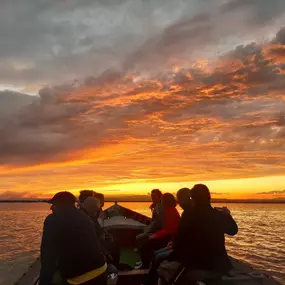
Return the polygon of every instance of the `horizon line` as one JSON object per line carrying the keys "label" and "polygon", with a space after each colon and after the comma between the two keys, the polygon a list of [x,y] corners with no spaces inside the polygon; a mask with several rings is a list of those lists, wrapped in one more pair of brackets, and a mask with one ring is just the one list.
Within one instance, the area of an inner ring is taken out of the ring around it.
{"label": "horizon line", "polygon": [[[285,202],[285,198],[265,199],[236,199],[218,198],[215,198],[211,199],[212,204],[213,203],[254,203],[275,204],[284,204]],[[28,198],[26,199],[20,198],[16,199],[0,199],[0,203],[47,203],[49,199],[47,198],[41,199],[43,198]],[[107,199],[109,198],[105,199],[105,202],[151,202],[151,199],[133,199],[135,200],[129,199]]]}

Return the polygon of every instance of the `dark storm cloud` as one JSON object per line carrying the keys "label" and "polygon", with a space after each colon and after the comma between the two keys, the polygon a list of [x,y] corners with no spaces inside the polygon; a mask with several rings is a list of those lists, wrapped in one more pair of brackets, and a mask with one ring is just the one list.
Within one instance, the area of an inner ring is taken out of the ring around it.
{"label": "dark storm cloud", "polygon": [[[282,29],[272,41],[261,45],[255,43],[238,47],[223,56],[214,64],[208,67],[184,69],[173,72],[167,72],[150,79],[140,79],[138,75],[109,70],[98,77],[90,77],[82,83],[78,82],[40,89],[39,97],[34,97],[25,108],[19,108],[17,113],[12,116],[3,113],[0,125],[0,161],[2,165],[32,165],[41,163],[76,159],[77,153],[85,149],[97,148],[104,144],[117,144],[124,139],[145,140],[153,140],[159,143],[178,147],[186,152],[191,149],[189,143],[197,142],[201,148],[209,144],[216,143],[206,150],[232,157],[232,153],[241,153],[240,159],[253,163],[281,165],[283,158],[279,155],[284,149],[284,93],[280,87],[280,82],[284,82],[284,74],[278,71],[283,65],[274,58],[267,58],[266,50],[280,40]],[[18,102],[19,94],[8,92],[2,101],[8,109],[14,107],[10,102],[23,103]],[[258,149],[265,157],[253,155]],[[242,160],[235,168],[243,169]],[[227,165],[231,167],[234,163],[230,161]],[[21,100],[32,97],[22,96]],[[275,93],[275,89],[280,91]]]}
{"label": "dark storm cloud", "polygon": [[[103,1],[77,0],[64,1],[6,0],[0,2],[0,84],[13,84],[36,90],[41,85],[38,97],[34,97],[8,92],[0,94],[0,169],[12,169],[49,163],[60,163],[89,158],[89,149],[98,173],[103,170],[116,177],[153,177],[155,172],[151,165],[156,165],[157,177],[171,177],[177,165],[191,165],[179,170],[181,176],[211,174],[213,179],[264,175],[284,173],[284,136],[285,83],[284,49],[285,29],[281,29],[271,42],[272,33],[276,31],[283,16],[285,8],[283,0],[263,1],[206,1],[170,0],[138,1]],[[118,153],[100,155],[99,151],[102,146],[119,147]],[[138,165],[142,167],[141,172],[133,173]],[[195,161],[195,168],[189,163],[189,159]],[[103,159],[99,165],[97,159]],[[110,164],[108,159],[116,162]],[[122,155],[125,160],[120,162]]]}
{"label": "dark storm cloud", "polygon": [[280,30],[277,34],[275,40],[274,39],[273,43],[278,43],[282,45],[285,45],[285,28],[281,29]]}
{"label": "dark storm cloud", "polygon": [[8,115],[12,115],[18,112],[25,107],[26,107],[36,100],[36,97],[17,92],[10,91],[8,90],[3,90],[5,91],[0,91],[0,118]]}
{"label": "dark storm cloud", "polygon": [[253,19],[256,23],[261,24],[271,21],[284,13],[285,7],[285,2],[282,0],[273,0],[269,1],[265,0],[230,0],[223,6],[222,11],[222,12],[227,13],[241,9],[242,10],[247,10],[252,9],[253,11]]}
{"label": "dark storm cloud", "polygon": [[184,13],[188,13],[193,6],[199,6],[199,1],[193,4],[183,1],[178,2],[183,6],[179,7],[170,1],[158,1],[148,2],[132,1],[39,1],[15,0],[17,1],[0,1],[0,35],[1,83],[25,84],[37,83],[38,85],[49,84],[79,77],[83,78],[87,75],[97,75],[109,67],[121,63],[128,54],[145,41],[152,34],[161,30],[165,26],[179,18]]}
{"label": "dark storm cloud", "polygon": [[[205,55],[211,45],[220,43],[233,36],[241,38],[247,37],[249,33],[254,36],[257,29],[267,25],[267,19],[274,17],[281,17],[284,11],[284,0],[266,1],[233,1],[229,4],[223,4],[223,1],[194,1],[178,0],[174,2],[170,0],[140,1],[79,1],[75,0],[65,1],[29,1],[25,0],[7,1],[0,2],[0,58],[1,62],[0,71],[0,84],[12,84],[27,87],[34,90],[39,86],[63,82],[77,78],[83,79],[87,76],[97,76],[110,67],[141,69],[147,68],[156,71],[171,64],[195,58],[201,54]],[[254,23],[255,31],[251,30],[251,17],[257,17],[261,20],[257,28]],[[249,13],[243,13],[251,6]],[[227,13],[220,12],[227,9]]]}
{"label": "dark storm cloud", "polygon": [[[45,161],[57,156],[67,148],[71,150],[80,148],[84,144],[85,138],[80,143],[74,139],[78,134],[80,127],[73,119],[81,113],[84,107],[61,102],[59,98],[54,98],[42,90],[39,98],[24,109],[23,108],[18,112],[16,116],[7,116],[2,119],[0,129],[1,136],[0,149],[2,162],[8,159],[17,164],[24,164],[28,155],[30,161]],[[80,132],[84,137],[84,132],[88,132],[88,127],[86,123],[85,131],[81,130]]]}

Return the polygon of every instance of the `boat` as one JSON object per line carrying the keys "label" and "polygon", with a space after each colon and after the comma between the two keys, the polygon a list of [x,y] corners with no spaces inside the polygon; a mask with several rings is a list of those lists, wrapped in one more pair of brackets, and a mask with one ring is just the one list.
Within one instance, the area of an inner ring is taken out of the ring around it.
{"label": "boat", "polygon": [[[116,203],[105,210],[104,228],[111,233],[120,249],[120,266],[118,274],[109,275],[108,284],[129,285],[135,285],[142,284],[143,280],[148,272],[148,269],[134,269],[135,263],[141,260],[136,249],[136,236],[144,231],[145,227],[151,222],[150,218]],[[250,265],[243,261],[230,257],[233,267],[233,269],[226,275],[218,279],[205,281],[206,280],[197,281],[196,284],[203,285],[282,285],[277,281],[265,272],[252,268]],[[39,281],[40,263],[39,257],[28,269],[28,270],[14,285],[38,285]]]}

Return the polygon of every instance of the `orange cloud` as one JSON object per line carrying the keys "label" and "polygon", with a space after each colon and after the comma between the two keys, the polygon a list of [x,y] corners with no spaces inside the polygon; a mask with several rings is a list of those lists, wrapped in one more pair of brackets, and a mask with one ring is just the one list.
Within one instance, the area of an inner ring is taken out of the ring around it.
{"label": "orange cloud", "polygon": [[145,183],[178,183],[184,181],[235,179],[285,175],[285,143],[284,59],[283,55],[284,45],[282,29],[270,43],[241,46],[212,62],[200,60],[184,68],[179,65],[154,76],[147,76],[143,74],[109,71],[96,78],[89,78],[81,84],[54,87],[42,89],[34,102],[11,116],[6,116],[0,123],[1,138],[0,147],[0,186],[3,191],[19,191],[23,188],[30,189],[39,195],[45,195],[60,189],[75,189],[95,187],[102,189],[111,185],[141,185]]}

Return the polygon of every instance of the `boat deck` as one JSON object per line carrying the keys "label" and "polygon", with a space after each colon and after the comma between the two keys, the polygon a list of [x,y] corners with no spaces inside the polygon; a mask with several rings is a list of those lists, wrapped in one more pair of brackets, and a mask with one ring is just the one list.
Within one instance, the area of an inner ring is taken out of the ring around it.
{"label": "boat deck", "polygon": [[126,264],[130,266],[132,268],[134,268],[135,264],[140,261],[140,257],[138,252],[133,248],[122,248],[120,252],[120,264]]}
{"label": "boat deck", "polygon": [[[280,285],[280,283],[275,280],[265,273],[255,270],[247,264],[238,260],[231,258],[234,268],[230,273],[217,280],[210,280],[199,284],[203,285]],[[132,285],[141,284],[144,277],[148,270],[143,269],[141,270],[135,270],[119,271],[119,278],[118,285]],[[21,277],[15,285],[38,285],[38,279],[40,267],[40,262],[38,258],[29,268],[28,272]],[[139,257],[137,252],[131,249],[126,248],[122,250],[120,262],[129,265],[131,268],[138,260],[139,262]],[[55,282],[55,285],[60,285],[60,282]]]}

